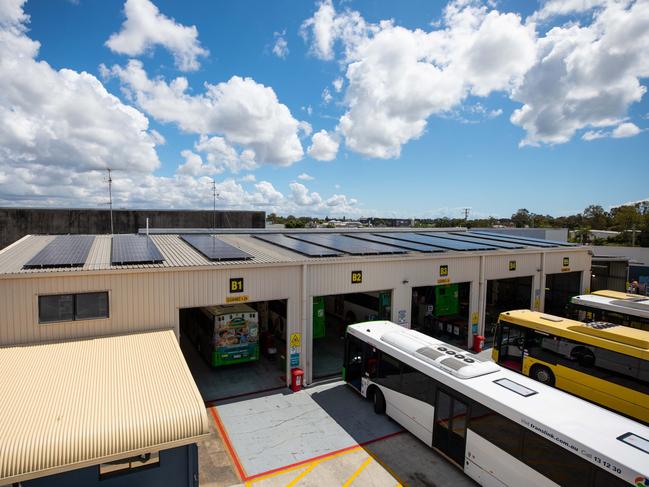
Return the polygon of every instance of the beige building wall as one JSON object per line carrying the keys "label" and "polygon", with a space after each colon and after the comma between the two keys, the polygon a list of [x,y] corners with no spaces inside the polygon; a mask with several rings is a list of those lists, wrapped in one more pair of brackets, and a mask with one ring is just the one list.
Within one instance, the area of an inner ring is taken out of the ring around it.
{"label": "beige building wall", "polygon": [[[387,290],[392,291],[392,320],[410,327],[412,288],[452,283],[470,282],[470,327],[475,324],[479,334],[483,333],[486,283],[490,279],[533,275],[533,297],[539,297],[541,310],[546,273],[562,272],[563,257],[569,257],[570,271],[583,271],[582,292],[587,288],[590,272],[590,256],[586,248],[573,249],[550,249],[544,252],[533,252],[429,255],[416,258],[401,259],[381,257],[338,262],[311,260],[306,263],[268,264],[254,267],[249,264],[207,268],[174,268],[91,271],[6,275],[0,279],[0,345],[32,343],[62,339],[119,334],[158,329],[172,329],[179,335],[179,308],[226,304],[229,297],[245,295],[249,302],[287,299],[287,334],[300,333],[300,366],[305,370],[307,383],[311,382],[312,332],[312,297],[326,295]],[[108,290],[110,318],[45,324],[38,324],[38,295],[87,292]],[[229,293],[229,280],[236,277],[244,277],[244,292],[235,294]],[[363,274],[362,283],[352,283],[351,272],[360,270]],[[509,271],[509,260],[517,260],[516,271]],[[440,268],[448,265],[448,276],[440,276]]]}

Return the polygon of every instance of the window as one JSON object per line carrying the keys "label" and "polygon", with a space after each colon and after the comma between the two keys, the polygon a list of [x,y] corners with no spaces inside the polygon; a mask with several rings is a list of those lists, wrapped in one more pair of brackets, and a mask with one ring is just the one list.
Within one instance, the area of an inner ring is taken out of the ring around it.
{"label": "window", "polygon": [[159,452],[153,452],[105,463],[99,465],[100,481],[117,475],[129,473],[135,470],[147,467],[147,468],[159,466],[160,461],[159,456]]}
{"label": "window", "polygon": [[520,458],[520,449],[523,430],[521,426],[488,408],[475,402],[472,407],[471,419],[468,427],[476,433],[514,457]]}
{"label": "window", "polygon": [[66,321],[84,320],[102,318],[108,318],[109,314],[108,299],[108,292],[93,292],[95,293],[68,294],[41,296],[38,297],[39,318],[39,323],[48,323]]}
{"label": "window", "polygon": [[526,431],[524,436],[522,460],[530,467],[560,485],[588,485],[592,468],[592,464],[584,460],[560,446],[530,431]]}
{"label": "window", "polygon": [[528,397],[537,393],[537,391],[535,391],[519,384],[513,380],[502,378],[504,379],[500,379],[493,381],[493,382],[503,387],[524,397]]}
{"label": "window", "polygon": [[376,381],[379,384],[390,389],[397,391],[400,389],[400,384],[401,362],[387,354],[381,353],[378,367],[378,371]]}
{"label": "window", "polygon": [[75,299],[76,303],[75,307],[76,311],[75,319],[80,320],[84,319],[103,318],[108,317],[108,293],[104,292],[97,293],[90,293],[78,294]]}
{"label": "window", "polygon": [[435,394],[437,383],[434,379],[419,371],[409,366],[404,364],[402,372],[402,380],[400,392],[410,397],[426,402],[430,404],[434,404]]}
{"label": "window", "polygon": [[619,440],[644,452],[649,454],[649,440],[632,433],[627,433],[617,438]]}

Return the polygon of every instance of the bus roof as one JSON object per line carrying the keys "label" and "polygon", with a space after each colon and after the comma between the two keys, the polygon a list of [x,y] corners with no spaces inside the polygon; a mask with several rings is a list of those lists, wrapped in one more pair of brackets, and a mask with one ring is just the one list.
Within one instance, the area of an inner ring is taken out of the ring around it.
{"label": "bus roof", "polygon": [[633,297],[627,297],[623,299],[615,297],[611,297],[598,294],[589,294],[572,297],[571,301],[573,304],[586,306],[624,314],[641,318],[649,318],[649,297],[638,295],[625,295]]}
{"label": "bus roof", "polygon": [[257,313],[254,309],[248,305],[244,304],[237,304],[233,305],[220,305],[210,306],[203,308],[210,313],[216,316],[227,314],[252,313]]}
{"label": "bus roof", "polygon": [[640,295],[635,294],[631,294],[623,292],[611,290],[598,290],[591,293],[592,294],[599,296],[607,297],[617,299],[631,299],[636,298]]}
{"label": "bus roof", "polygon": [[514,310],[499,314],[499,321],[507,321],[528,328],[574,340],[587,344],[604,348],[627,355],[633,356],[645,360],[649,360],[649,332],[638,329],[602,322],[585,323],[577,321],[529,310]]}
{"label": "bus roof", "polygon": [[[639,449],[621,440],[626,435],[636,435],[649,443],[649,427],[554,388],[547,386],[527,377],[496,365],[494,372],[463,379],[458,378],[382,340],[383,334],[397,332],[414,336],[418,340],[425,340],[432,346],[446,345],[445,343],[417,332],[386,321],[375,321],[348,326],[348,332],[377,348],[389,353],[400,360],[442,383],[451,389],[479,402],[530,430],[551,440],[596,465],[601,466],[592,459],[595,455],[623,469],[621,477],[633,484],[636,476],[641,475],[649,478],[649,449]],[[516,388],[532,391],[528,396],[515,391]]]}

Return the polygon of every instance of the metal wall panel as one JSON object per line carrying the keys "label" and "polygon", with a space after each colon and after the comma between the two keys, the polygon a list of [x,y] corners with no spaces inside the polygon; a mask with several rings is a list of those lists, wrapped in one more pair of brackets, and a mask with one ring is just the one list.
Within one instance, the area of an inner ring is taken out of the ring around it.
{"label": "metal wall panel", "polygon": [[[503,279],[515,277],[532,276],[539,272],[541,265],[541,253],[534,253],[530,254],[491,255],[485,255],[485,280]],[[512,271],[508,270],[510,261],[516,261],[516,268]]]}
{"label": "metal wall panel", "polygon": [[[178,332],[178,308],[221,304],[225,304],[229,289],[229,277],[244,277],[244,295],[248,296],[250,302],[277,299],[289,299],[289,322],[299,327],[299,303],[301,284],[301,267],[286,267],[235,269],[227,268],[201,271],[151,272],[118,274],[110,273],[14,279],[0,279],[0,345],[37,342],[61,339],[106,335],[172,327]],[[109,318],[58,323],[38,324],[38,295],[58,294],[109,290]]]}

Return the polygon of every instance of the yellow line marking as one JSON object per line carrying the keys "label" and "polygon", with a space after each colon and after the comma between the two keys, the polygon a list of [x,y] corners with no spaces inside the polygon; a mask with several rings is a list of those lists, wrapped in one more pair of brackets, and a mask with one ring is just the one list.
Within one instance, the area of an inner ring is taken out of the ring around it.
{"label": "yellow line marking", "polygon": [[349,487],[352,483],[358,476],[369,464],[372,460],[372,456],[368,456],[368,457],[361,465],[352,475],[343,485],[342,487]]}
{"label": "yellow line marking", "polygon": [[[278,476],[286,473],[304,468],[310,465],[310,463],[304,463],[299,465],[290,467],[261,476],[248,481],[245,484],[247,487],[257,482]],[[325,462],[344,455],[358,451],[362,449],[360,445],[350,449],[340,452],[334,453],[330,455],[317,460],[318,463]]]}
{"label": "yellow line marking", "polygon": [[295,485],[303,478],[321,462],[318,460],[309,465],[309,467],[301,473],[290,482],[286,487],[292,487]]}

